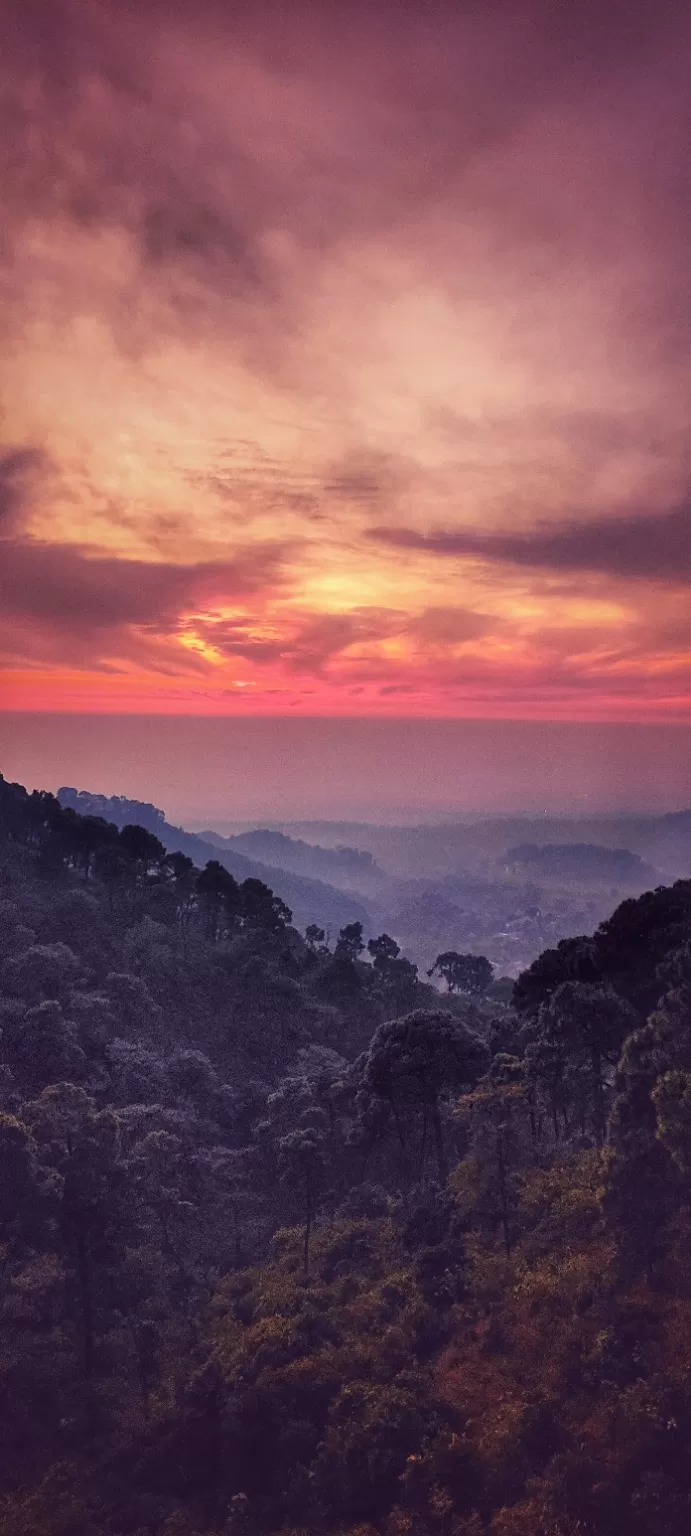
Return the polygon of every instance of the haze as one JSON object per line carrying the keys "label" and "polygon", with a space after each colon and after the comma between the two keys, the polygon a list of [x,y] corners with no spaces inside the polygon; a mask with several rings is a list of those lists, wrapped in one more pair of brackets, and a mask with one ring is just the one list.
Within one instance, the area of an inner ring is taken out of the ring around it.
{"label": "haze", "polygon": [[54,791],[65,783],[107,794],[124,794],[161,805],[170,820],[186,825],[299,819],[350,818],[386,822],[412,822],[475,811],[572,812],[590,815],[599,810],[676,810],[690,804],[691,728],[679,725],[607,725],[519,722],[238,718],[77,716],[28,714],[0,717],[0,763],[7,779]]}

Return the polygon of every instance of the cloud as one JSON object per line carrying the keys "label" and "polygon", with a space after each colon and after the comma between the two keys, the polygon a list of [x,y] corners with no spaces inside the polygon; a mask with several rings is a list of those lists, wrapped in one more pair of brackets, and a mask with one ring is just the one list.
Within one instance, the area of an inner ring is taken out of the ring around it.
{"label": "cloud", "polygon": [[28,507],[31,489],[37,475],[47,467],[46,456],[39,450],[29,447],[13,447],[0,452],[0,535],[13,532],[22,519]]}
{"label": "cloud", "polygon": [[[297,690],[312,676],[315,698],[420,696],[472,685],[500,696],[565,687],[584,695],[630,665],[651,670],[685,645],[682,617],[668,625],[659,592],[642,594],[646,577],[674,588],[691,577],[687,420],[691,373],[691,265],[688,254],[691,19],[660,0],[608,7],[586,0],[558,19],[551,0],[412,4],[357,0],[350,6],[179,0],[0,0],[0,193],[2,197],[0,398],[4,437],[13,444],[45,443],[54,479],[43,487],[35,449],[16,447],[0,463],[1,598],[4,654],[58,665],[203,669],[232,688],[266,681]],[[595,573],[603,616],[555,615],[577,593],[582,573]],[[605,610],[622,577],[638,580],[639,629]]]}
{"label": "cloud", "polygon": [[[8,539],[0,543],[0,600],[6,653],[13,650],[12,637],[30,653],[58,663],[76,655],[98,666],[105,658],[126,655],[173,664],[174,658],[164,645],[179,634],[183,616],[211,607],[277,590],[285,579],[283,565],[289,551],[274,543],[239,550],[233,559],[184,565],[113,557],[84,551],[75,546]],[[176,651],[179,665],[199,664],[199,660]]]}
{"label": "cloud", "polygon": [[[259,666],[279,663],[287,675],[300,674],[331,678],[346,673],[351,664],[372,675],[378,675],[382,664],[376,655],[376,647],[384,640],[405,635],[408,629],[415,629],[404,612],[365,607],[342,613],[299,613],[284,611],[261,627],[249,617],[230,621],[203,616],[195,623],[195,632],[206,643],[225,656],[242,658]],[[351,659],[347,654],[354,647],[365,648],[365,654]]]}
{"label": "cloud", "polygon": [[[502,201],[506,225],[502,245],[558,246],[571,213],[556,189],[540,178],[540,112],[580,113],[585,139],[602,101],[583,111],[583,80],[604,70],[608,87],[626,85],[628,71],[659,69],[665,20],[640,6],[624,28],[611,28],[588,15],[555,29],[539,4],[526,16],[525,7],[429,6],[424,16],[406,8],[393,20],[386,4],[352,8],[291,6],[286,17],[275,6],[235,7],[230,19],[222,6],[36,3],[18,7],[5,0],[9,17],[3,35],[8,91],[5,126],[6,236],[35,218],[64,218],[83,230],[127,230],[142,262],[138,282],[163,284],[165,267],[174,280],[167,296],[181,319],[194,319],[220,292],[227,302],[240,299],[232,321],[252,333],[268,305],[273,326],[280,310],[287,337],[301,316],[318,261],[351,237],[388,239],[397,250],[405,222],[444,211],[449,249],[443,280],[453,273],[459,198],[465,196],[470,216],[498,225],[494,201]],[[643,141],[651,126],[669,131],[658,101],[640,99]],[[649,153],[638,157],[638,180],[654,188],[657,170]],[[684,183],[673,155],[668,155],[666,190],[681,195]],[[628,197],[632,141],[620,182]],[[622,209],[610,208],[608,229],[618,228]],[[582,222],[600,209],[577,207]]]}
{"label": "cloud", "polygon": [[288,670],[294,673],[308,673],[319,675],[328,663],[345,652],[353,645],[379,641],[401,630],[403,616],[376,609],[360,609],[348,613],[322,614],[313,616],[297,633],[285,649],[284,656]]}
{"label": "cloud", "polygon": [[479,612],[472,611],[460,606],[433,607],[426,609],[418,616],[412,617],[407,625],[407,633],[429,646],[444,648],[468,642],[503,627],[501,619]]}
{"label": "cloud", "polygon": [[418,471],[414,461],[407,460],[403,452],[391,453],[358,444],[347,447],[329,467],[324,475],[321,488],[323,496],[340,510],[343,504],[357,504],[366,508],[385,503],[389,506],[397,501]]}
{"label": "cloud", "polygon": [[207,644],[221,655],[229,658],[236,657],[261,665],[279,660],[285,651],[285,639],[281,637],[269,637],[256,633],[256,623],[253,630],[251,619],[229,620],[203,617],[195,622],[195,632]]}
{"label": "cloud", "polygon": [[540,526],[530,532],[486,534],[472,529],[441,531],[427,534],[404,528],[379,526],[369,530],[369,538],[381,544],[454,559],[470,557],[562,573],[597,572],[616,577],[687,583],[691,581],[691,503],[666,513],[611,517],[554,528]]}

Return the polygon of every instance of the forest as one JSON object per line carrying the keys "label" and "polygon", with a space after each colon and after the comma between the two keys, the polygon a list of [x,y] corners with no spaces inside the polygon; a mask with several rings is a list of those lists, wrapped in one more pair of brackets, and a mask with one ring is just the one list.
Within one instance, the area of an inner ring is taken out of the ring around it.
{"label": "forest", "polygon": [[592,933],[563,938],[508,983],[481,953],[442,952],[422,974],[386,931],[366,940],[361,920],[297,927],[290,905],[264,880],[166,847],[153,826],[111,821],[0,779],[0,1522],[2,1536],[541,1536],[689,1536],[691,1502],[691,878],[626,898]]}
{"label": "forest", "polygon": [[183,852],[200,868],[211,860],[220,863],[240,883],[250,877],[270,886],[290,907],[297,927],[322,926],[330,943],[343,927],[359,921],[367,938],[392,933],[408,959],[427,972],[441,951],[456,949],[484,954],[500,974],[516,979],[543,951],[575,933],[592,931],[623,899],[686,876],[691,864],[691,811],[662,816],[476,818],[398,826],[352,823],[284,824],[286,830],[254,825],[226,836],[201,824],[200,831],[175,825],[152,803],[62,786],[56,793],[62,807],[112,822],[119,828],[136,823],[155,833],[168,852]]}

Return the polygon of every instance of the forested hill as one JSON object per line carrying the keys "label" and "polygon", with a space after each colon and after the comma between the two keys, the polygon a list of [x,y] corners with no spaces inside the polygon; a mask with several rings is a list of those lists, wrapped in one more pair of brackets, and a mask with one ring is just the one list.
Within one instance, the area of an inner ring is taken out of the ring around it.
{"label": "forested hill", "polygon": [[284,902],[260,879],[237,880],[215,859],[199,870],[181,851],[167,851],[155,828],[88,817],[0,780],[0,1524],[1,1536],[623,1536],[689,1536],[691,1501],[691,880],[624,902],[594,935],[563,940],[520,976],[510,1002],[491,990],[482,957],[439,956],[452,992],[434,994],[385,933],[365,946],[356,922],[329,945],[319,925],[300,935]]}
{"label": "forested hill", "polygon": [[575,843],[557,845],[526,843],[506,850],[505,861],[507,866],[553,877],[580,881],[595,880],[613,880],[639,888],[647,881],[653,883],[657,877],[655,869],[627,849],[616,848],[612,849],[595,844]]}
{"label": "forested hill", "polygon": [[290,837],[279,831],[268,829],[254,829],[226,837],[212,831],[199,834],[208,842],[216,846],[238,851],[256,858],[274,868],[289,869],[321,879],[333,880],[340,885],[349,885],[362,891],[375,890],[387,879],[384,871],[367,851],[340,844],[334,847],[325,847]]}
{"label": "forested hill", "polygon": [[364,902],[318,879],[309,878],[289,869],[275,867],[272,859],[265,864],[225,841],[208,843],[200,836],[168,823],[162,811],[151,804],[117,796],[110,797],[65,786],[59,789],[57,796],[60,804],[86,816],[96,816],[113,823],[119,828],[129,823],[144,826],[158,837],[167,851],[181,851],[201,868],[210,860],[216,860],[238,880],[257,879],[270,884],[287,904],[301,928],[315,922],[334,934],[345,924],[359,922],[369,928],[369,912]]}

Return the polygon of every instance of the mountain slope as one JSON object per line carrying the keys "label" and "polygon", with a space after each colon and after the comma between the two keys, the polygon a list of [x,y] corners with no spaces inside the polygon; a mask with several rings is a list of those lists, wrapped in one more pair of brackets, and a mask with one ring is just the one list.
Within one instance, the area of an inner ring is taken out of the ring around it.
{"label": "mountain slope", "polygon": [[291,908],[295,925],[301,929],[315,922],[334,936],[346,924],[360,921],[368,932],[371,925],[368,905],[360,899],[356,899],[326,883],[253,860],[232,848],[207,842],[199,836],[167,822],[163,812],[152,804],[115,796],[111,797],[63,786],[58,791],[57,798],[63,806],[69,806],[82,815],[100,816],[120,827],[129,823],[141,825],[154,832],[169,852],[178,850],[191,858],[196,865],[202,867],[211,860],[218,860],[239,883],[249,878],[262,880]]}
{"label": "mountain slope", "polygon": [[385,882],[386,876],[369,852],[341,845],[331,848],[292,838],[272,829],[257,829],[225,837],[211,830],[197,834],[213,845],[243,854],[271,866],[346,888],[365,893],[375,890]]}

